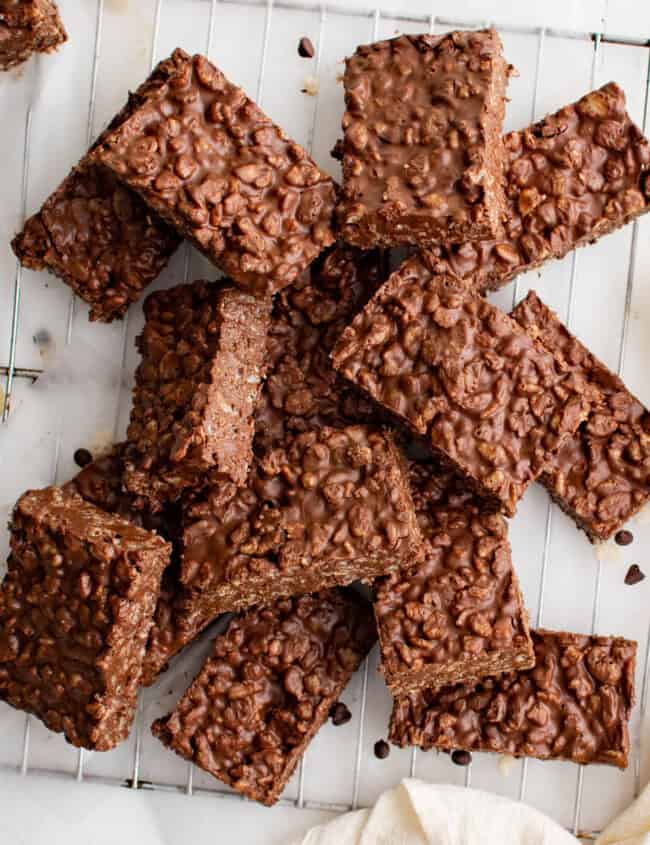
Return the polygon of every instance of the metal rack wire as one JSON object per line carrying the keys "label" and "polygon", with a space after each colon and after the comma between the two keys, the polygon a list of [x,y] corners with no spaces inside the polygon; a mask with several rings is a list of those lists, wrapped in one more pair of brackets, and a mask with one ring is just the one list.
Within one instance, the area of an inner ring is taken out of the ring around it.
{"label": "metal rack wire", "polygon": [[[264,19],[258,63],[256,97],[263,107],[269,46],[273,37],[274,15],[280,11],[287,14],[309,12],[319,16],[313,72],[319,76],[330,19],[341,16],[368,21],[367,40],[376,40],[382,20],[388,18],[398,27],[415,26],[431,32],[455,28],[481,28],[487,21],[459,20],[400,12],[387,13],[371,7],[364,9],[335,6],[326,3],[292,2],[288,0],[203,0],[210,10],[204,51],[210,54],[218,12],[233,6],[263,9]],[[141,702],[136,723],[133,755],[129,771],[118,777],[87,773],[84,750],[78,752],[74,773],[65,773],[55,769],[30,765],[32,718],[25,718],[20,762],[12,767],[24,775],[30,773],[115,784],[134,789],[152,789],[238,799],[232,792],[198,786],[194,783],[194,768],[188,764],[184,782],[172,784],[142,779],[144,709]],[[647,50],[647,69],[642,128],[648,129],[650,70],[650,40],[590,32],[575,32],[554,28],[515,27],[496,21],[495,25],[503,32],[529,37],[534,43],[534,76],[530,114],[531,121],[538,117],[539,83],[548,44],[554,40],[592,44],[591,87],[595,86],[599,55],[604,43]],[[298,772],[296,797],[280,799],[282,805],[298,808],[322,809],[339,812],[357,808],[362,802],[361,793],[370,664],[369,658],[362,668],[359,704],[359,725],[354,748],[354,762],[351,794],[348,802],[324,802],[307,798],[306,776],[311,755],[309,751],[303,758]],[[17,264],[13,281],[13,300],[7,364],[1,371],[6,375],[2,415],[3,422],[8,421],[13,389],[17,379],[32,379],[40,373],[37,367],[21,366],[17,360],[23,276],[22,268]],[[87,115],[86,141],[91,143],[94,127],[99,66],[103,43],[104,0],[97,0],[94,43]],[[544,518],[544,542],[533,616],[537,626],[541,625],[546,607],[547,575],[555,508],[549,502]],[[618,355],[618,372],[622,373],[625,364],[634,275],[639,240],[638,226],[635,222],[630,245],[625,305]],[[35,106],[30,105],[25,112],[23,161],[21,177],[21,203],[23,219],[26,215],[31,158],[37,153],[32,144],[32,129]],[[581,829],[585,770],[580,767],[573,802],[572,827],[575,833]],[[150,50],[152,68],[155,63],[161,19],[170,0],[155,0]],[[580,257],[575,251],[571,258],[568,301],[564,318],[570,326],[574,315],[575,288]],[[645,646],[641,700],[641,719],[646,716],[650,659],[650,626]],[[597,629],[601,600],[602,560],[598,560],[591,617],[592,632]],[[527,797],[529,763],[523,760],[516,796],[523,800]],[[121,332],[120,348],[122,376],[126,367],[129,323],[125,318]],[[76,303],[71,295],[68,309],[65,336],[68,345],[72,342]],[[314,101],[308,143],[313,147],[319,114],[319,96]],[[112,428],[116,437],[123,409],[124,394],[118,396]],[[183,275],[186,281],[190,276],[191,251],[186,245],[183,257]],[[55,440],[54,481],[59,472],[60,431]],[[417,775],[418,756],[414,748],[410,755],[408,773]],[[638,753],[634,759],[636,791],[640,782],[640,761]],[[512,305],[519,299],[520,282],[518,278],[513,286]],[[465,771],[465,785],[472,784],[472,765]]]}

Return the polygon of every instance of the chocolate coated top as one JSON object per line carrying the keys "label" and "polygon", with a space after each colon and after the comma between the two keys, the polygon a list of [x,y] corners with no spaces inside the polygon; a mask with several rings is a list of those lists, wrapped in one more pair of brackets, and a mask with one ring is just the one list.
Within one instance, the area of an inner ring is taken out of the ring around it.
{"label": "chocolate coated top", "polygon": [[516,322],[474,292],[466,282],[433,272],[428,256],[409,258],[393,275],[343,333],[332,354],[334,365],[341,373],[406,422],[418,434],[425,435],[433,448],[465,475],[481,494],[489,497],[511,516],[527,485],[541,473],[548,458],[578,426],[588,411],[591,392],[576,375],[565,372],[549,351],[532,339]]}
{"label": "chocolate coated top", "polygon": [[448,271],[470,279],[479,290],[496,289],[521,272],[540,265],[550,258],[562,256],[577,246],[588,243],[650,209],[650,145],[625,111],[625,93],[613,81],[525,129],[505,135],[506,163],[505,239],[490,239],[439,249],[438,272]]}
{"label": "chocolate coated top", "polygon": [[135,112],[145,97],[173,71],[174,62],[167,60],[160,63],[149,77],[136,91],[79,163],[32,217],[28,219],[23,229],[13,240],[12,248],[23,265],[35,270],[47,269],[65,281],[90,307],[90,319],[107,322],[122,317],[130,305],[139,299],[145,287],[157,277],[179,244],[180,238],[151,211],[135,193],[119,183],[113,174],[93,162],[91,155],[96,146]]}
{"label": "chocolate coated top", "polygon": [[83,501],[78,495],[55,488],[25,493],[16,505],[11,526],[11,554],[0,594],[0,697],[14,706],[36,714],[52,730],[63,731],[71,744],[101,750],[109,749],[127,736],[135,711],[145,648],[163,569],[169,563],[170,547],[160,537]]}
{"label": "chocolate coated top", "polygon": [[246,796],[269,806],[275,803],[312,737],[328,717],[330,708],[374,642],[375,634],[369,607],[355,596],[332,591],[280,600],[268,608],[252,610],[234,618],[225,634],[216,639],[213,652],[173,712],[153,724],[152,731],[163,743]]}
{"label": "chocolate coated top", "polygon": [[358,48],[354,56],[346,61],[345,83],[346,109],[343,120],[343,187],[337,213],[343,239],[360,246],[409,244],[429,245],[445,237],[452,241],[500,235],[503,202],[501,125],[503,118],[507,66],[501,54],[501,42],[495,30],[475,32],[454,32],[443,35],[407,35]]}
{"label": "chocolate coated top", "polygon": [[10,15],[18,21],[27,19],[34,16],[37,5],[37,0],[0,0],[0,14],[6,13],[8,18]]}
{"label": "chocolate coated top", "polygon": [[[29,518],[35,527],[60,532],[68,537],[84,542],[100,556],[107,556],[110,561],[114,555],[106,545],[112,546],[124,555],[141,550],[168,550],[168,545],[162,538],[123,518],[118,514],[109,513],[96,507],[68,489],[50,487],[43,490],[29,490],[19,499],[14,512],[15,516]],[[58,566],[60,562],[47,560],[47,565]]]}
{"label": "chocolate coated top", "polygon": [[512,562],[506,521],[501,515],[485,513],[478,501],[462,489],[461,481],[447,473],[438,473],[428,465],[411,463],[409,479],[425,549],[424,561],[411,569],[397,571],[376,582],[375,614],[379,630],[383,673],[394,692],[419,686],[416,676],[429,672],[431,684],[440,685],[433,673],[445,678],[449,664],[467,663],[454,671],[464,671],[471,677],[471,662],[477,658],[500,660],[502,655],[511,654],[510,666],[526,664],[526,654],[532,659],[527,619]]}
{"label": "chocolate coated top", "polygon": [[110,454],[96,459],[80,471],[63,489],[78,493],[83,499],[110,513],[117,514],[132,523],[156,532],[166,540],[173,544],[172,561],[163,573],[155,611],[143,664],[141,684],[146,685],[153,683],[172,655],[194,638],[213,617],[209,614],[201,614],[200,609],[188,604],[187,598],[179,580],[178,543],[181,535],[180,508],[178,504],[165,506],[162,510],[154,514],[149,511],[145,501],[123,489],[124,456],[128,449],[126,444],[115,444]]}
{"label": "chocolate coated top", "polygon": [[376,413],[370,403],[333,370],[329,355],[338,335],[384,279],[384,256],[378,251],[364,252],[339,243],[324,253],[302,274],[295,284],[281,291],[275,298],[267,345],[267,376],[256,412],[256,448],[267,449],[282,443],[289,434],[327,425],[338,427],[368,419]]}
{"label": "chocolate coated top", "polygon": [[260,296],[268,295],[294,282],[302,271],[334,240],[331,225],[335,197],[333,181],[317,167],[302,147],[289,139],[249,98],[202,55],[191,57],[178,48],[171,59],[177,69],[155,92],[151,92],[130,118],[103,140],[96,153],[96,160],[108,166],[118,177],[141,194],[147,203],[199,248],[241,287]]}
{"label": "chocolate coated top", "polygon": [[361,563],[365,560],[385,562],[386,569],[412,560],[420,539],[410,494],[402,471],[401,460],[390,435],[354,425],[341,430],[325,428],[300,434],[256,462],[246,487],[234,489],[217,484],[207,496],[186,506],[184,521],[185,527],[181,580],[187,585],[206,590],[225,582],[240,583],[245,592],[247,576],[264,575],[272,582],[274,576],[318,572],[324,563]]}
{"label": "chocolate coated top", "polygon": [[584,764],[598,762],[626,768],[629,750],[628,723],[634,703],[634,673],[637,643],[614,637],[600,637],[540,630],[532,633],[536,657],[536,668],[485,680],[476,686],[450,686],[437,691],[428,690],[395,700],[390,726],[390,740],[400,746],[412,744],[424,748],[482,750],[543,759],[560,758]]}
{"label": "chocolate coated top", "polygon": [[6,71],[23,63],[35,53],[51,53],[67,40],[67,34],[62,22],[57,4],[54,0],[0,0],[0,71]]}
{"label": "chocolate coated top", "polygon": [[620,378],[613,373],[570,333],[555,314],[532,292],[513,310],[512,317],[587,382],[595,386],[602,395],[602,401],[593,408],[584,424],[552,458],[542,480],[559,504],[571,514],[593,539],[608,540],[650,497],[650,413],[628,390]]}

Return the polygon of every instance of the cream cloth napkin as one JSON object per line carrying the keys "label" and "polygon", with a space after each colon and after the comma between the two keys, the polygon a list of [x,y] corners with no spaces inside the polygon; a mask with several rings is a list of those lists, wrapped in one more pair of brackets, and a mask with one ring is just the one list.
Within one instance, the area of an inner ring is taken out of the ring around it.
{"label": "cream cloth napkin", "polygon": [[[347,813],[326,824],[315,827],[292,845],[484,845],[489,842],[504,845],[577,845],[578,840],[542,813],[522,803],[481,791],[457,786],[429,784],[415,779],[405,779],[399,786],[382,794],[373,808]],[[609,825],[598,838],[595,845],[650,845],[650,783],[634,802]]]}
{"label": "cream cloth napkin", "polygon": [[521,803],[482,791],[455,786],[430,784],[414,779],[405,779],[399,786],[382,794],[373,808],[346,814],[327,824],[316,827],[294,845],[485,845],[492,842],[501,845],[577,845],[577,840],[545,815]]}
{"label": "cream cloth napkin", "polygon": [[650,784],[648,784],[635,801],[609,825],[597,839],[596,845],[650,845]]}

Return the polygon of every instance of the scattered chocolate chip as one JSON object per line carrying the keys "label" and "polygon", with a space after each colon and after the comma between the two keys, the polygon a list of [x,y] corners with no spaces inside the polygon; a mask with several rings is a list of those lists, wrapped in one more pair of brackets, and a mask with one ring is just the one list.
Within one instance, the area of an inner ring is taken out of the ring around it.
{"label": "scattered chocolate chip", "polygon": [[465,750],[454,750],[451,756],[452,762],[460,766],[465,766],[469,765],[472,761],[472,757],[471,753]]}
{"label": "scattered chocolate chip", "polygon": [[302,37],[299,42],[298,48],[298,52],[301,57],[306,58],[313,58],[315,54],[314,46],[311,40],[307,37]]}
{"label": "scattered chocolate chip", "polygon": [[618,545],[623,546],[630,545],[633,541],[634,537],[631,531],[627,530],[621,530],[616,533],[615,537],[615,541]]}
{"label": "scattered chocolate chip", "polygon": [[350,721],[352,714],[346,705],[342,702],[336,702],[330,710],[330,715],[332,723],[336,726],[340,726]]}
{"label": "scattered chocolate chip", "polygon": [[645,579],[645,575],[637,564],[634,564],[629,567],[624,580],[626,585],[634,585]]}
{"label": "scattered chocolate chip", "polygon": [[381,739],[376,742],[374,746],[374,752],[375,756],[379,759],[384,759],[388,757],[390,753],[390,746],[385,740]]}
{"label": "scattered chocolate chip", "polygon": [[337,160],[342,161],[344,153],[343,143],[342,139],[338,139],[332,149],[330,153],[331,157]]}
{"label": "scattered chocolate chip", "polygon": [[82,468],[86,466],[92,462],[93,458],[91,453],[87,449],[83,448],[78,448],[74,453],[73,458],[75,462],[78,466]]}
{"label": "scattered chocolate chip", "polygon": [[39,329],[33,336],[33,341],[36,345],[41,346],[47,346],[51,342],[52,338],[50,332],[46,329]]}

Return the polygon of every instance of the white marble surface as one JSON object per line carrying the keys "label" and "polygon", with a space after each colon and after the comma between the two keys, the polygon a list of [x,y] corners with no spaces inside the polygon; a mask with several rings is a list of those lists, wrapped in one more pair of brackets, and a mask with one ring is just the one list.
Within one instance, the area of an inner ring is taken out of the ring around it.
{"label": "white marble surface", "polygon": [[[99,39],[95,39],[99,0],[59,0],[72,40],[61,52],[0,79],[0,185],[0,364],[7,364],[15,263],[6,243],[22,218],[22,181],[26,110],[32,106],[31,139],[25,201],[28,212],[34,210],[120,105],[128,88],[137,86],[154,60],[180,45],[191,51],[207,49],[210,0],[104,0]],[[323,30],[317,4],[308,12],[273,10],[264,78],[260,89],[260,59],[265,32],[265,8],[219,3],[215,7],[210,54],[225,71],[260,99],[264,108],[304,144],[315,126],[314,154],[323,166],[334,167],[327,153],[337,137],[341,111],[340,60],[359,43],[403,29],[419,30],[423,24],[402,25],[390,16],[403,11],[458,21],[491,20],[511,26],[547,26],[650,39],[650,4],[645,0],[548,0],[540,5],[520,0],[443,0],[433,3],[395,0],[362,5],[383,10],[379,19],[328,14]],[[35,387],[18,378],[8,425],[0,430],[0,519],[22,489],[68,478],[73,471],[73,449],[111,438],[123,430],[128,412],[128,388],[135,360],[133,340],[141,325],[140,309],[133,309],[125,325],[88,325],[85,305],[72,303],[67,289],[50,276],[23,272],[17,365],[47,370]],[[74,778],[132,778],[137,736],[113,753],[80,756],[60,739],[31,721],[27,777],[0,770],[0,842],[39,843],[205,843],[210,842],[281,843],[328,814],[285,806],[269,810],[212,795],[184,795],[77,783]],[[634,524],[635,543],[626,549],[607,548],[599,561],[583,536],[534,488],[528,494],[511,526],[514,557],[534,623],[625,635],[640,640],[639,686],[644,674],[650,579],[633,588],[623,586],[623,575],[631,562],[650,568],[644,553],[650,539],[650,520],[642,517]],[[650,355],[650,218],[638,225],[636,259],[628,277],[632,227],[580,252],[575,263],[572,327],[614,370],[621,364],[625,381],[647,404],[650,400],[647,365]],[[524,785],[526,800],[572,827],[577,794],[583,792],[579,827],[598,829],[632,798],[635,786],[635,766],[625,773],[601,768],[587,769],[580,781],[577,767],[560,763],[514,763],[506,774],[495,757],[476,755],[469,774],[472,785],[516,798]],[[596,84],[615,79],[625,87],[632,116],[642,121],[649,50],[602,43],[594,64],[593,43],[548,36],[544,40],[536,103],[536,117],[574,99]],[[363,675],[357,675],[345,694],[355,718],[344,728],[325,727],[308,752],[302,781],[306,800],[347,804],[353,794]],[[394,749],[386,761],[375,760],[371,746],[385,731],[390,702],[372,657],[368,678],[368,696],[360,748],[359,802],[366,804],[411,771],[411,753]],[[189,769],[150,737],[146,726],[175,700],[200,659],[203,644],[142,697],[140,780],[187,786]],[[522,73],[512,84],[506,125],[512,129],[530,123],[539,36],[504,33],[505,52]],[[568,313],[572,257],[518,280],[517,298],[533,286],[564,317]],[[18,769],[22,759],[25,717],[0,704],[0,764]],[[323,35],[319,99],[299,93],[306,76],[315,73],[314,64],[296,56],[297,40],[307,34],[315,42]],[[468,771],[454,767],[446,756],[418,755],[414,768],[418,777],[462,784]],[[641,782],[647,780],[647,749],[638,709],[631,729],[641,765]],[[157,284],[170,285],[183,277],[186,254],[182,250]],[[188,265],[190,278],[214,274],[203,259],[191,252]],[[625,346],[620,343],[628,281],[631,304]],[[211,790],[219,785],[195,771],[192,788]],[[516,290],[512,284],[494,298],[508,308]],[[31,775],[34,768],[59,770],[62,780]],[[44,328],[51,339],[45,346],[33,340]],[[296,798],[300,784],[294,777],[286,796]],[[4,531],[0,537],[0,553],[7,547]]]}

